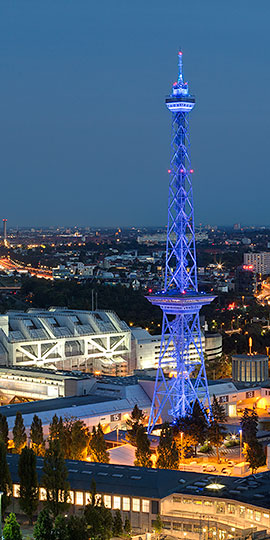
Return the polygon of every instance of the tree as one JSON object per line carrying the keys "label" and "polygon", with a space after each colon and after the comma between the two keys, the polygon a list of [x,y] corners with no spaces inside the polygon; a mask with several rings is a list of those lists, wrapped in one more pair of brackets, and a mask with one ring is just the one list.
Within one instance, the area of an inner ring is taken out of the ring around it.
{"label": "tree", "polygon": [[252,473],[252,474],[260,467],[264,465],[265,465],[266,459],[262,446],[258,441],[254,441],[249,443],[244,443],[243,454],[245,458],[245,459],[249,464],[249,468],[251,469]]}
{"label": "tree", "polygon": [[21,531],[20,526],[17,521],[14,513],[10,513],[8,517],[6,518],[5,523],[3,530],[3,534],[4,540],[22,540],[22,535]]}
{"label": "tree", "polygon": [[47,499],[45,504],[55,518],[59,514],[67,509],[69,505],[68,502],[68,496],[69,484],[67,480],[67,470],[62,450],[61,451],[59,440],[49,440],[49,447],[45,453],[43,469],[42,484],[46,490],[47,494]]}
{"label": "tree", "polygon": [[34,539],[37,540],[49,540],[51,537],[52,539],[53,522],[48,509],[44,508],[39,514],[38,517],[37,522],[34,528]]}
{"label": "tree", "polygon": [[125,519],[124,528],[124,532],[125,536],[129,537],[131,534],[131,526],[130,521],[127,516]]}
{"label": "tree", "polygon": [[68,529],[68,523],[66,518],[60,515],[58,515],[55,520],[54,527],[52,532],[52,536],[53,540],[69,540],[70,537]]}
{"label": "tree", "polygon": [[179,465],[179,456],[176,444],[174,438],[172,429],[169,423],[165,423],[162,429],[159,441],[157,452],[157,459],[156,466],[157,468],[172,469],[178,469]]}
{"label": "tree", "polygon": [[153,527],[154,531],[158,538],[159,538],[161,533],[163,529],[163,523],[161,519],[160,514],[157,514],[157,517],[153,524]]}
{"label": "tree", "polygon": [[87,529],[85,518],[77,515],[71,515],[68,521],[68,528],[69,540],[75,540],[73,539],[82,540],[87,540],[89,539],[89,535]]}
{"label": "tree", "polygon": [[134,465],[144,467],[152,467],[151,454],[150,447],[150,443],[144,428],[141,424],[137,429],[136,438],[136,449],[135,454],[136,458],[134,462]]}
{"label": "tree", "polygon": [[97,429],[93,426],[92,432],[89,443],[89,451],[92,461],[96,462],[109,463],[109,453],[106,448],[106,445],[103,432],[99,422]]}
{"label": "tree", "polygon": [[245,409],[241,421],[241,427],[243,431],[243,435],[244,445],[243,453],[247,462],[249,463],[249,467],[252,471],[252,473],[257,470],[257,468],[264,465],[266,461],[262,445],[260,443],[257,438],[258,422],[258,416],[254,408],[252,411]]}
{"label": "tree", "polygon": [[117,509],[113,518],[113,523],[112,530],[113,536],[114,536],[118,537],[122,535],[123,531],[123,524],[121,516],[121,513],[119,509]]}
{"label": "tree", "polygon": [[223,424],[227,421],[226,414],[224,407],[219,403],[215,395],[213,395],[212,408],[212,417],[219,423]]}
{"label": "tree", "polygon": [[37,455],[42,456],[44,455],[44,442],[43,431],[42,422],[40,418],[36,415],[34,415],[30,430],[30,436],[32,443],[32,447],[34,451]]}
{"label": "tree", "polygon": [[16,453],[20,453],[22,449],[25,445],[27,440],[24,424],[21,412],[17,411],[14,425],[13,430],[13,439],[15,451]]}
{"label": "tree", "polygon": [[19,459],[18,468],[18,472],[20,480],[20,496],[19,503],[21,508],[26,515],[29,519],[30,525],[32,525],[34,515],[37,510],[38,506],[39,496],[38,481],[36,467],[36,457],[34,452],[31,448],[24,447],[20,455]]}
{"label": "tree", "polygon": [[129,419],[126,421],[126,425],[130,428],[127,432],[126,439],[131,444],[136,447],[136,437],[139,426],[143,425],[145,419],[145,415],[141,409],[140,410],[136,403],[135,405]]}
{"label": "tree", "polygon": [[10,473],[6,457],[6,448],[4,442],[0,439],[0,489],[3,493],[1,504],[2,504],[2,515],[5,513],[6,509],[10,503],[11,499],[12,489],[12,482]]}
{"label": "tree", "polygon": [[80,420],[76,420],[72,425],[71,430],[70,455],[71,459],[78,460],[82,460],[87,457],[87,453],[90,435],[88,430],[84,422]]}
{"label": "tree", "polygon": [[249,444],[249,443],[254,441],[257,439],[258,423],[258,416],[254,408],[251,412],[250,410],[246,408],[245,409],[240,422],[243,434],[243,440],[244,442]]}
{"label": "tree", "polygon": [[3,441],[5,444],[7,450],[8,448],[8,443],[9,439],[8,434],[9,431],[6,416],[5,416],[0,413],[0,437]]}
{"label": "tree", "polygon": [[84,515],[87,526],[88,533],[92,540],[110,540],[112,533],[112,526],[113,522],[112,515],[111,511],[102,504],[102,501],[97,504],[93,505],[91,503],[86,506],[84,511]]}
{"label": "tree", "polygon": [[226,431],[223,426],[218,423],[215,419],[212,419],[209,426],[208,431],[208,439],[211,445],[215,447],[216,448],[217,462],[220,463],[220,460],[219,449],[223,442],[225,437]]}
{"label": "tree", "polygon": [[56,414],[55,413],[49,427],[49,438],[52,440],[59,439],[61,443],[62,441],[62,440],[64,436],[64,427],[62,417],[58,418]]}

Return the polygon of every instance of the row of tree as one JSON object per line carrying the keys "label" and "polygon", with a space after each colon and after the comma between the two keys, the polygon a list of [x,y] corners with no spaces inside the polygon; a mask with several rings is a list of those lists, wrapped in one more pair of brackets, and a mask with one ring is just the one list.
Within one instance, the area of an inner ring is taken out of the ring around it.
{"label": "row of tree", "polygon": [[[62,417],[58,418],[55,414],[49,427],[49,440],[59,440],[61,448],[63,449],[64,458],[68,459],[83,460],[88,456],[94,461],[99,462],[109,462],[109,454],[107,450],[103,432],[100,424],[96,427],[94,426],[91,433],[83,421],[76,418],[70,418],[63,421]],[[13,444],[10,445],[8,424],[5,416],[0,413],[0,438],[4,443],[7,451],[11,445],[14,452],[20,454],[27,443],[27,436],[21,412],[17,411],[13,431]],[[41,419],[35,414],[30,429],[30,435],[31,447],[37,456],[45,456],[45,441]]]}
{"label": "row of tree", "polygon": [[[217,461],[220,462],[220,447],[223,445],[226,432],[224,424],[226,423],[226,416],[224,408],[214,395],[212,405],[212,414],[209,420],[205,411],[203,411],[199,403],[195,402],[192,413],[184,417],[179,417],[174,426],[167,423],[163,424],[161,431],[157,451],[156,468],[178,469],[181,462],[185,459],[196,455],[198,445],[204,445],[205,441],[210,447],[214,447],[216,450]],[[136,458],[134,464],[138,466],[151,467],[153,458],[150,448],[150,443],[144,426],[145,418],[144,412],[135,405],[129,420],[127,420],[127,439],[132,445],[136,447],[135,454]],[[253,472],[259,467],[265,465],[265,455],[262,446],[258,440],[257,436],[258,426],[258,417],[255,409],[251,410],[245,409],[241,422],[244,443],[243,454]]]}

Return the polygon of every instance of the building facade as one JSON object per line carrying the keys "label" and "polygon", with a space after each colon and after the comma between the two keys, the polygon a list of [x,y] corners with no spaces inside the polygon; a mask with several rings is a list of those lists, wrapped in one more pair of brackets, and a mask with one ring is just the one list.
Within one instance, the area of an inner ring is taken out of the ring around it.
{"label": "building facade", "polygon": [[257,274],[261,274],[263,275],[270,274],[270,252],[262,252],[258,253],[248,252],[249,253],[244,253],[244,265],[253,267],[252,270]]}
{"label": "building facade", "polygon": [[[155,368],[158,366],[161,343],[161,335],[151,335],[145,330],[141,328],[132,328],[132,342],[131,346],[132,350],[132,364],[135,369],[144,369]],[[203,351],[206,354],[208,359],[211,360],[221,357],[222,353],[222,337],[220,333],[210,334],[201,332],[201,339]],[[191,342],[189,350],[190,360],[196,362],[199,356],[195,345]],[[173,352],[173,344],[170,343],[164,355],[165,360],[169,360]]]}
{"label": "building facade", "polygon": [[49,368],[65,370],[76,370],[92,372],[108,375],[126,375],[129,371],[130,349],[131,337],[129,328],[113,311],[93,311],[71,310],[62,308],[51,308],[47,310],[38,310],[32,309],[27,312],[8,312],[0,317],[0,364],[15,367],[28,367]]}

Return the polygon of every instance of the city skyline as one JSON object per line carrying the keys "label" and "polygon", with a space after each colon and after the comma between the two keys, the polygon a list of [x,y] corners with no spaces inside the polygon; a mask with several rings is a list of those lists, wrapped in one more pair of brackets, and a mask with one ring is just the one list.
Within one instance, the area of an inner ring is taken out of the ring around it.
{"label": "city skyline", "polygon": [[[73,224],[97,227],[118,226],[166,226],[170,127],[163,101],[173,76],[175,59],[180,43],[185,55],[185,78],[192,81],[191,90],[197,97],[196,114],[192,120],[192,160],[194,167],[195,222],[229,225],[235,223],[267,225],[268,215],[267,147],[269,74],[265,68],[267,57],[267,15],[270,6],[265,0],[255,11],[250,3],[241,1],[236,6],[232,1],[221,7],[212,1],[202,4],[197,1],[186,7],[173,0],[169,8],[159,1],[126,6],[122,1],[112,6],[107,0],[103,6],[81,2],[36,4],[30,2],[22,8],[18,1],[1,7],[1,86],[2,118],[0,131],[1,153],[0,172],[2,179],[2,213],[10,226],[41,226]],[[256,133],[259,151],[255,149],[256,163],[250,160],[251,147],[250,132]],[[254,204],[254,169],[257,183],[259,177],[261,190],[256,190],[256,208]],[[260,99],[254,99],[254,91],[259,93]],[[183,30],[179,36],[180,18]]]}

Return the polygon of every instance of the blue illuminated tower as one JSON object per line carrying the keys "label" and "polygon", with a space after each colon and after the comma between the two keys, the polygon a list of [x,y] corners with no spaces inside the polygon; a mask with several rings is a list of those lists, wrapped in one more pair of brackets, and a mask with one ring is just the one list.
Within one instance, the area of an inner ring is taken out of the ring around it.
{"label": "blue illuminated tower", "polygon": [[[166,104],[172,115],[171,156],[169,194],[166,261],[164,289],[159,293],[147,297],[151,303],[160,307],[163,312],[162,337],[158,367],[148,429],[149,434],[157,422],[169,414],[173,423],[179,416],[183,417],[191,413],[196,399],[200,403],[203,411],[208,410],[207,417],[210,413],[210,402],[202,346],[199,313],[202,306],[211,302],[215,297],[198,291],[192,186],[192,172],[189,150],[190,145],[189,132],[189,113],[195,105],[195,98],[189,94],[188,84],[183,79],[182,54],[181,50],[178,54],[179,62],[179,72],[178,81],[173,84],[172,94],[166,98]],[[170,377],[164,375],[170,372]]]}

